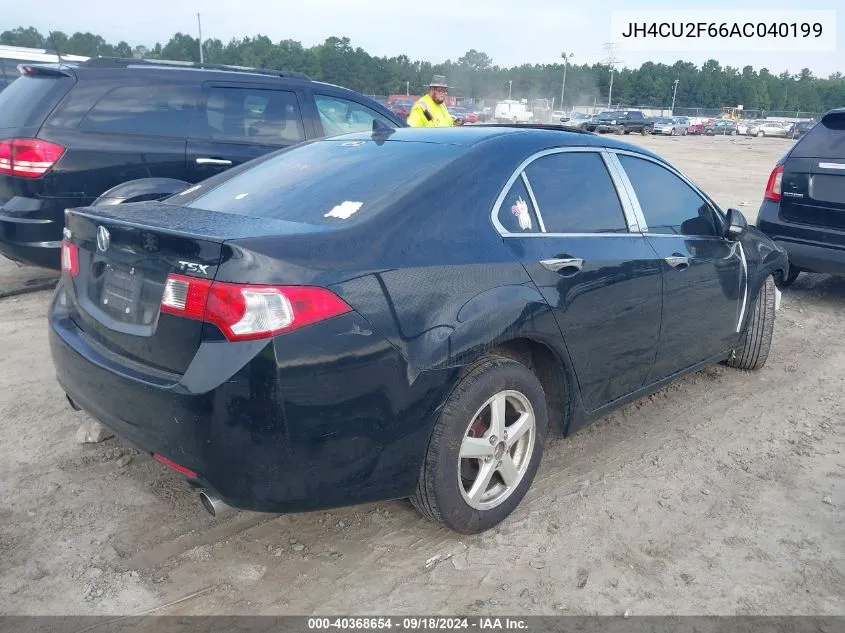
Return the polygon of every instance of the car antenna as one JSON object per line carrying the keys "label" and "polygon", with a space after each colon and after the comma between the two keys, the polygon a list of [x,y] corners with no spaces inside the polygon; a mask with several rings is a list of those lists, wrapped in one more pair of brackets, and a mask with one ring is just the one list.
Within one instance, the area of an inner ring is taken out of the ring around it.
{"label": "car antenna", "polygon": [[53,36],[53,31],[48,32],[48,40],[52,45],[55,50],[60,64],[64,63],[61,54],[61,52]]}

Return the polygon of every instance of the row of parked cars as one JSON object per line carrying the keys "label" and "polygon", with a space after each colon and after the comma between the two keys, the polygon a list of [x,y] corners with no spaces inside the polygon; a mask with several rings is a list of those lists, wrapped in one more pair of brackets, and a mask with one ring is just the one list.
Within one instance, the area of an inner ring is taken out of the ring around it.
{"label": "row of parked cars", "polygon": [[603,133],[613,132],[626,134],[633,133],[667,135],[673,136],[698,135],[714,136],[719,135],[742,135],[762,137],[798,138],[809,130],[816,121],[785,122],[766,120],[738,121],[731,119],[696,119],[680,116],[651,118],[636,110],[619,110],[601,112],[594,115],[574,111],[568,115],[560,110],[553,113],[553,122],[568,128]]}
{"label": "row of parked cars", "polygon": [[85,411],[197,488],[202,505],[215,517],[236,511],[297,512],[407,497],[423,515],[463,534],[479,533],[513,513],[533,483],[549,433],[570,435],[608,412],[716,362],[751,371],[766,363],[782,286],[791,281],[793,248],[796,265],[814,270],[822,247],[845,254],[845,236],[829,241],[818,224],[843,222],[843,110],[827,114],[772,172],[759,227],[750,226],[739,209],[724,210],[679,170],[653,152],[607,135],[512,124],[412,129],[381,105],[347,90],[293,74],[228,68],[185,69],[125,60],[95,60],[78,65],[30,65],[0,97],[0,250],[22,258],[58,256],[61,278],[48,310],[49,344],[56,377],[72,408]]}

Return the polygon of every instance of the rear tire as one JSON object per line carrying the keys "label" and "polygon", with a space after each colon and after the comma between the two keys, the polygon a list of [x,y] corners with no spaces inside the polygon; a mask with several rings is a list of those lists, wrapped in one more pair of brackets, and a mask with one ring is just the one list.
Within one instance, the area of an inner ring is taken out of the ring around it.
{"label": "rear tire", "polygon": [[[532,483],[542,457],[548,424],[548,408],[545,394],[538,378],[525,365],[510,358],[490,354],[477,361],[460,381],[442,408],[434,428],[411,504],[425,517],[462,534],[476,534],[492,528],[509,516],[522,500]],[[494,417],[494,410],[505,414]],[[470,454],[478,457],[461,457]]]}
{"label": "rear tire", "polygon": [[775,299],[776,289],[773,277],[769,275],[763,284],[758,294],[754,309],[747,322],[741,336],[738,347],[733,352],[727,363],[731,367],[747,370],[756,370],[761,368],[765,365],[769,352],[774,329],[775,313]]}

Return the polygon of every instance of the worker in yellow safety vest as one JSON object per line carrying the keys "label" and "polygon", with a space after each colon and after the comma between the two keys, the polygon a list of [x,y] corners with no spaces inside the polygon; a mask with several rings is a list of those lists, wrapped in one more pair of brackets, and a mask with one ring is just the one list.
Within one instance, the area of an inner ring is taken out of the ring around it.
{"label": "worker in yellow safety vest", "polygon": [[429,93],[418,100],[412,108],[407,118],[408,125],[412,127],[439,127],[454,126],[454,120],[444,104],[448,92],[448,88],[444,76],[434,75],[429,87]]}

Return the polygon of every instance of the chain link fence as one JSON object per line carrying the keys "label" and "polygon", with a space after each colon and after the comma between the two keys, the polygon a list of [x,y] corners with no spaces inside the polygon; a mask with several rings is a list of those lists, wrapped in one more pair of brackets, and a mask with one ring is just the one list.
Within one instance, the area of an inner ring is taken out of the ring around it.
{"label": "chain link fence", "polygon": [[[823,113],[803,111],[772,110],[758,109],[746,109],[739,111],[740,118],[749,120],[760,119],[764,119],[788,121],[807,120],[817,120]],[[673,116],[682,116],[704,118],[715,118],[723,114],[724,110],[720,108],[685,108],[675,107]]]}

